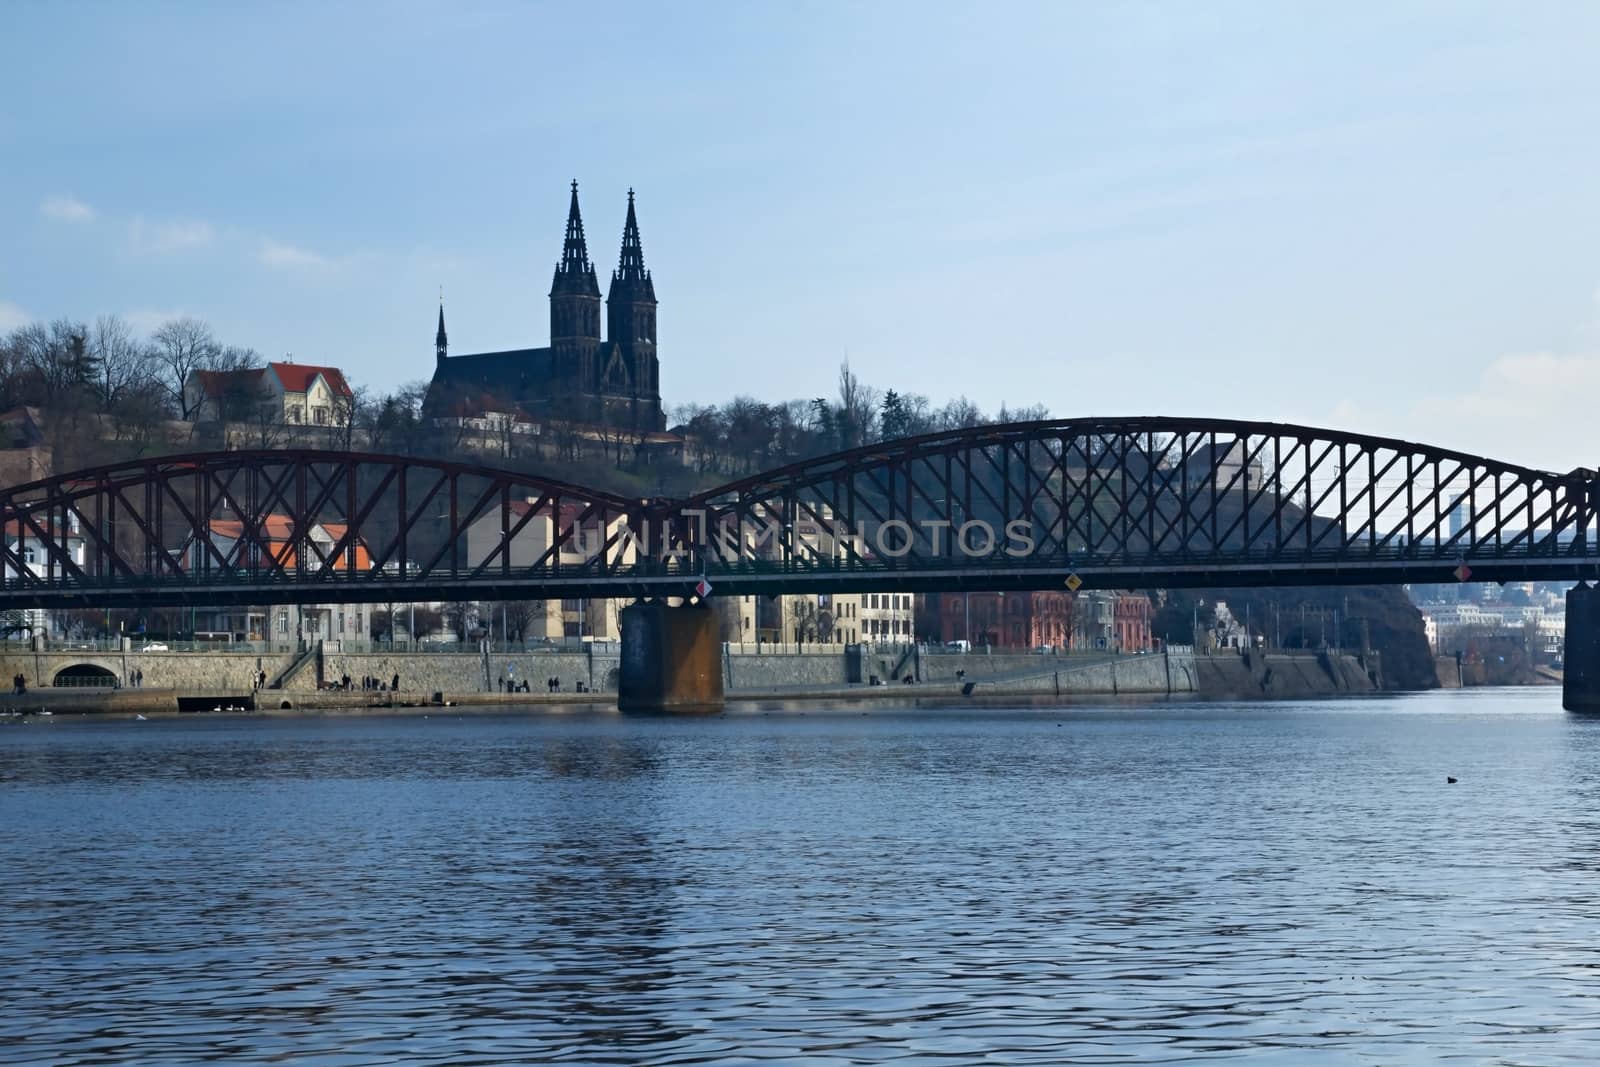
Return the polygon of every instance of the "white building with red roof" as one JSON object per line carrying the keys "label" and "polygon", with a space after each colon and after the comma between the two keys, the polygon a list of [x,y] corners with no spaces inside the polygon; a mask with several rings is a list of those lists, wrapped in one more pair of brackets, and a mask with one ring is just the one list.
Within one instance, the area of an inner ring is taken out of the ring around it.
{"label": "white building with red roof", "polygon": [[349,420],[355,395],[339,368],[278,361],[261,368],[229,371],[192,370],[184,387],[193,421],[254,421],[264,416],[268,421],[289,424],[336,427]]}
{"label": "white building with red roof", "polygon": [[[69,511],[66,528],[58,529],[42,518],[37,521],[45,536],[38,529],[19,518],[7,519],[0,527],[5,550],[0,555],[0,583],[19,583],[28,578],[46,579],[64,576],[66,561],[79,568],[84,567],[86,559],[85,544],[77,515]],[[36,608],[0,613],[0,641],[49,634],[57,630],[54,612]],[[60,554],[52,556],[50,545],[58,545]]]}

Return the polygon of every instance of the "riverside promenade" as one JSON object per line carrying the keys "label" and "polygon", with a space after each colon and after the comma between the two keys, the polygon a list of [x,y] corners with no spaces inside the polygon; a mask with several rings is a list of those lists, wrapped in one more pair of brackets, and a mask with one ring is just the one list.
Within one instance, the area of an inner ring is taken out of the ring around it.
{"label": "riverside promenade", "polygon": [[[414,707],[615,704],[620,664],[616,645],[599,642],[550,650],[511,650],[483,645],[471,650],[433,651],[341,648],[331,641],[298,651],[259,649],[170,650],[51,648],[38,641],[35,647],[0,652],[0,669],[28,678],[28,693],[0,696],[0,710],[132,713],[179,711],[277,711]],[[912,645],[839,647],[728,645],[722,661],[729,700],[848,700],[1124,697],[1262,699],[1370,692],[1377,684],[1357,658],[1326,653],[1224,653],[1197,656],[1188,648],[1139,655],[952,653]],[[381,690],[360,687],[368,678],[381,680]]]}

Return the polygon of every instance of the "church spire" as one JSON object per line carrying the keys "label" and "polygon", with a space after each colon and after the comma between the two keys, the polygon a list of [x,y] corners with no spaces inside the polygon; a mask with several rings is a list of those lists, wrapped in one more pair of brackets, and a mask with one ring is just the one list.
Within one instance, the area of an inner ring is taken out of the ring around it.
{"label": "church spire", "polygon": [[580,273],[592,269],[587,251],[578,197],[578,183],[574,179],[571,184],[571,196],[561,265],[561,269]]}
{"label": "church spire", "polygon": [[447,357],[448,342],[445,324],[442,294],[441,288],[438,326],[436,336],[436,352],[437,362],[442,363]]}
{"label": "church spire", "polygon": [[587,250],[578,197],[577,181],[573,179],[566,231],[561,260],[557,264],[551,294],[566,293],[599,297],[599,288]]}
{"label": "church spire", "polygon": [[648,273],[643,266],[642,247],[634,205],[634,191],[630,188],[628,192],[628,205],[620,256],[619,265],[613,276],[614,280],[639,282],[648,279]]}

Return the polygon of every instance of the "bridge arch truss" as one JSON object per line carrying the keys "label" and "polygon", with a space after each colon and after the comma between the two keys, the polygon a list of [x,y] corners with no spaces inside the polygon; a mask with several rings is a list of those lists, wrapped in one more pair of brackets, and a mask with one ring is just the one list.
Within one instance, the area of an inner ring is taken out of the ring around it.
{"label": "bridge arch truss", "polygon": [[[1593,578],[1596,572],[1596,472],[1557,474],[1412,442],[1285,424],[1207,419],[1140,417],[1051,421],[976,427],[865,447],[746,478],[701,495],[685,505],[704,529],[706,573],[759,573],[766,567],[832,587],[841,571],[862,588],[1042,588],[1073,578],[1073,586],[1118,587],[1403,582]],[[735,544],[777,542],[778,553],[728,551],[729,531]]]}
{"label": "bridge arch truss", "polygon": [[947,590],[1419,582],[1600,578],[1600,484],[1594,471],[1548,472],[1412,442],[1284,424],[1187,418],[1135,417],[989,425],[878,444],[781,467],[684,499],[633,499],[537,476],[411,457],[286,450],[204,453],[125,462],[0,490],[0,606],[318,603],[602,596],[683,596],[703,578],[720,594],[889,589]]}

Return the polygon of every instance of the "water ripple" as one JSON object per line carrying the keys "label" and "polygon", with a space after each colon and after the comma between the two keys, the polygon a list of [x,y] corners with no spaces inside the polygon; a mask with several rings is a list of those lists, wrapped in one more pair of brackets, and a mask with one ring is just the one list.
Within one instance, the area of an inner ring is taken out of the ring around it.
{"label": "water ripple", "polygon": [[349,1064],[1105,1064],[1248,1060],[1260,1064],[1590,1063],[1599,1048],[1600,724],[1563,717],[1554,691],[1454,693],[1346,704],[1127,709],[742,713],[692,723],[585,715],[31,722],[0,727],[0,858],[8,899],[0,915],[0,1062],[74,1064],[231,1062]]}

